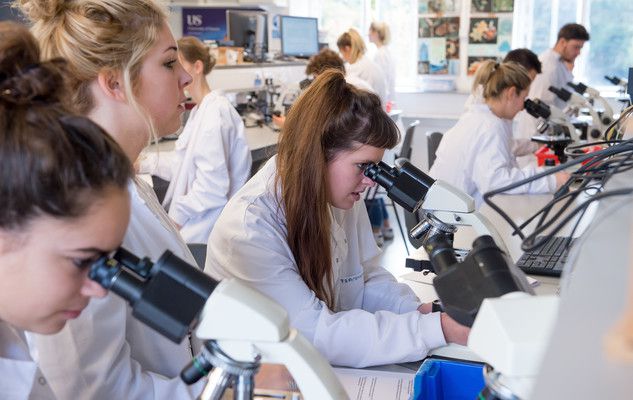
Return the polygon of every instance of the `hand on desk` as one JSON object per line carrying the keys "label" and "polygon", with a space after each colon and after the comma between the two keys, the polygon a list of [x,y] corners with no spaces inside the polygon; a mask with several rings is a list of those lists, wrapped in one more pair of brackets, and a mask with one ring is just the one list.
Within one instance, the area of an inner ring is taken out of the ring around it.
{"label": "hand on desk", "polygon": [[569,172],[561,171],[554,174],[556,181],[556,186],[557,190],[559,188],[568,181],[571,176]]}

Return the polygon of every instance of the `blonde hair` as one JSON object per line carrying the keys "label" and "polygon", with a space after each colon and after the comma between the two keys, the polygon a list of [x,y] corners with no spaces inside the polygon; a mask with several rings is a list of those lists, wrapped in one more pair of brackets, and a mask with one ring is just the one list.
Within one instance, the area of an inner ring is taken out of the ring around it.
{"label": "blonde hair", "polygon": [[141,65],[144,58],[156,41],[160,31],[166,25],[167,15],[165,8],[154,0],[16,0],[15,5],[19,7],[33,23],[31,30],[40,43],[43,58],[62,57],[68,61],[69,77],[73,104],[77,112],[85,115],[94,108],[95,102],[89,87],[102,71],[117,71],[122,73],[127,98],[130,105],[145,119],[152,137],[156,138],[156,131],[152,120],[138,102],[135,94],[138,89]]}
{"label": "blonde hair", "polygon": [[391,37],[389,28],[387,24],[383,22],[377,22],[375,21],[370,24],[370,30],[376,33],[382,44],[386,45],[389,44]]}
{"label": "blonde hair", "polygon": [[510,62],[499,63],[492,60],[487,60],[478,68],[475,78],[475,85],[483,85],[483,95],[484,99],[497,99],[505,89],[512,87],[516,88],[517,93],[522,91],[529,87],[531,82],[530,78],[526,69],[518,63]]}
{"label": "blonde hair", "polygon": [[208,47],[198,38],[191,36],[185,36],[177,41],[178,47],[178,51],[185,60],[190,63],[194,63],[197,61],[201,61],[203,65],[203,74],[206,75],[211,72],[216,63],[216,59],[211,55]]}
{"label": "blonde hair", "polygon": [[350,63],[355,63],[366,51],[366,47],[364,42],[361,36],[356,29],[350,28],[347,32],[343,33],[337,40],[337,47],[340,49],[344,47],[351,47]]}

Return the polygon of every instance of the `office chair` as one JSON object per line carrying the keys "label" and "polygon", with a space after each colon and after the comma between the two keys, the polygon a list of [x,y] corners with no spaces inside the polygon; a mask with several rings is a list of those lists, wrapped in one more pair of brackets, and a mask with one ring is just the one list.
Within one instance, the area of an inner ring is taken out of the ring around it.
{"label": "office chair", "polygon": [[155,175],[151,175],[152,181],[152,186],[155,193],[160,203],[162,204],[169,186],[169,181],[167,181]]}
{"label": "office chair", "polygon": [[198,266],[201,270],[204,269],[205,264],[206,260],[207,244],[199,243],[188,243],[187,245],[193,256]]}
{"label": "office chair", "polygon": [[436,152],[443,137],[443,133],[430,131],[426,133],[427,142],[428,160],[428,169],[430,170],[436,158]]}

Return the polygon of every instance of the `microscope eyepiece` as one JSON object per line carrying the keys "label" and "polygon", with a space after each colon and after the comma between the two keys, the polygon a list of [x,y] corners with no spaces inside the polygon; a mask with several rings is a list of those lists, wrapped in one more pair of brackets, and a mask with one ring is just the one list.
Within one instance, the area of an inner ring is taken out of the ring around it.
{"label": "microscope eyepiece", "polygon": [[524,108],[529,114],[535,118],[542,118],[547,119],[550,117],[551,113],[550,107],[539,99],[530,100],[532,99],[526,99],[524,103]]}
{"label": "microscope eyepiece", "polygon": [[571,92],[563,88],[558,88],[553,86],[549,86],[548,90],[553,93],[560,99],[566,102],[570,100],[571,96]]}
{"label": "microscope eyepiece", "polygon": [[218,283],[196,267],[189,264],[169,251],[165,251],[155,264],[147,258],[140,259],[121,247],[112,257],[106,256],[100,258],[91,266],[89,277],[105,288],[117,294],[129,303],[135,317],[175,343],[179,343],[196,323],[198,317],[204,305]]}

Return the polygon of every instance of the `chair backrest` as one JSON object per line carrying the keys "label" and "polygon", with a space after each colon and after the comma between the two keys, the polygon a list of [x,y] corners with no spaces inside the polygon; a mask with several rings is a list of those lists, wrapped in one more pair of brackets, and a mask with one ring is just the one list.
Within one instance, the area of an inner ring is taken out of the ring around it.
{"label": "chair backrest", "polygon": [[206,260],[207,244],[199,243],[188,243],[187,245],[200,269],[204,269]]}
{"label": "chair backrest", "polygon": [[436,158],[436,151],[439,146],[443,136],[442,132],[426,132],[427,139],[428,165],[429,171],[432,166]]}
{"label": "chair backrest", "polygon": [[403,139],[401,148],[400,153],[396,158],[402,158],[411,159],[412,149],[412,142],[416,127],[420,124],[420,120],[416,120],[410,123],[406,129],[404,138]]}

